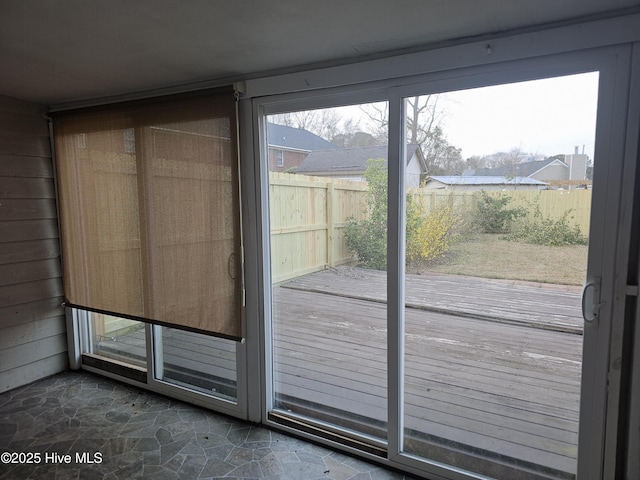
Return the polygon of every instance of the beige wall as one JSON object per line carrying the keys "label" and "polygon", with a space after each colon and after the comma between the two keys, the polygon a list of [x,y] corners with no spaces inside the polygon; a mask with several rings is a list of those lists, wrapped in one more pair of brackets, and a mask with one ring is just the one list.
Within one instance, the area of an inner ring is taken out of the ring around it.
{"label": "beige wall", "polygon": [[586,171],[588,160],[588,156],[584,154],[572,154],[570,155],[565,155],[565,162],[569,167],[568,172],[569,180],[586,180]]}
{"label": "beige wall", "polygon": [[531,178],[542,181],[561,180],[568,180],[569,170],[565,166],[559,165],[548,165],[538,172],[535,173],[529,176]]}
{"label": "beige wall", "polygon": [[409,162],[406,168],[405,175],[405,182],[407,187],[416,187],[420,186],[421,175],[422,173],[420,163],[416,155],[414,155]]}

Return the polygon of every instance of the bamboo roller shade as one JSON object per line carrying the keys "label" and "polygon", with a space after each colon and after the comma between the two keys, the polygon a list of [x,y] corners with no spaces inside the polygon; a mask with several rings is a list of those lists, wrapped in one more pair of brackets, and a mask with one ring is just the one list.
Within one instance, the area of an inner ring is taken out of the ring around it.
{"label": "bamboo roller shade", "polygon": [[235,98],[229,93],[70,112],[54,117],[54,131],[66,301],[70,306],[237,339],[242,338],[242,297],[240,219]]}

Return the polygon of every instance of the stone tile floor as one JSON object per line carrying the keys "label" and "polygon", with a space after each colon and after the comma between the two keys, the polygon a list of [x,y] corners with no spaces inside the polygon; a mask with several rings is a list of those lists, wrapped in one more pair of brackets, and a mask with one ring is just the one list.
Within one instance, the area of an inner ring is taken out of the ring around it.
{"label": "stone tile floor", "polygon": [[[149,478],[156,480],[173,479],[212,479],[216,478],[292,480],[328,479],[335,480],[373,480],[410,478],[403,475],[346,455],[260,427],[252,426],[241,421],[86,372],[66,372],[0,395],[0,453],[4,454],[0,463],[0,479],[98,479],[111,480]],[[32,460],[31,464],[6,463],[7,451],[11,455],[8,460]]]}

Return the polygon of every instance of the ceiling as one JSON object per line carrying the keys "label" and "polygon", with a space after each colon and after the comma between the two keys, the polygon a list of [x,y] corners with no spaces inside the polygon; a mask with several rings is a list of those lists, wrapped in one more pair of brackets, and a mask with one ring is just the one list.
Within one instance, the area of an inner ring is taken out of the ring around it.
{"label": "ceiling", "polygon": [[638,0],[396,0],[313,0],[0,0],[0,94],[49,105],[108,97],[218,80],[238,80],[274,72],[290,71],[305,66],[347,62],[467,37],[501,32],[608,12],[640,5]]}

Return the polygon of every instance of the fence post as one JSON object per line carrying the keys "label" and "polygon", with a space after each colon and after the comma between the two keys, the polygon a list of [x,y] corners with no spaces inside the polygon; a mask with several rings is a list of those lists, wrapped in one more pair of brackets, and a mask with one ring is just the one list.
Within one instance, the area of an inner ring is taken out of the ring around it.
{"label": "fence post", "polygon": [[334,237],[335,233],[334,212],[334,185],[332,180],[328,180],[327,185],[326,209],[327,233],[327,265],[330,267],[334,267]]}

